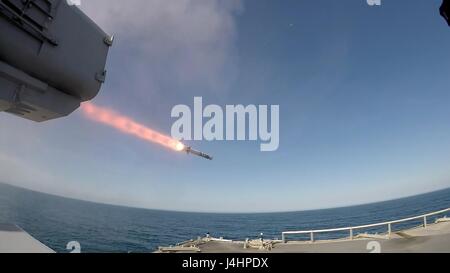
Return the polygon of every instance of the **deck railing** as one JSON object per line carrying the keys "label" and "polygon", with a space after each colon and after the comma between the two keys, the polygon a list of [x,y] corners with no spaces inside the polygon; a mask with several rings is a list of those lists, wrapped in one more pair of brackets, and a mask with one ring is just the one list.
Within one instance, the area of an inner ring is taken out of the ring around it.
{"label": "deck railing", "polygon": [[447,209],[414,217],[407,218],[399,220],[391,221],[380,223],[358,226],[341,228],[327,229],[318,230],[300,231],[288,231],[282,232],[282,240],[285,244],[287,242],[286,239],[287,235],[301,235],[310,234],[310,241],[313,242],[315,241],[315,235],[322,233],[342,232],[346,231],[349,232],[349,236],[350,240],[354,240],[354,231],[364,229],[386,226],[387,228],[387,233],[388,237],[391,237],[393,231],[391,227],[395,224],[407,222],[421,219],[423,222],[423,227],[426,228],[428,224],[428,219],[429,217],[445,213],[450,211],[450,208]]}

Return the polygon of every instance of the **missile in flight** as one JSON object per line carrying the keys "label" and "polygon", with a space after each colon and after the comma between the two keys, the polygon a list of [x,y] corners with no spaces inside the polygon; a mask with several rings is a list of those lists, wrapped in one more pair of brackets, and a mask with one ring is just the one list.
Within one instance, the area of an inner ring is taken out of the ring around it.
{"label": "missile in flight", "polygon": [[195,150],[188,146],[187,146],[185,147],[184,147],[183,151],[184,151],[188,154],[196,155],[197,156],[202,157],[209,160],[213,160],[213,157],[209,155],[199,151]]}

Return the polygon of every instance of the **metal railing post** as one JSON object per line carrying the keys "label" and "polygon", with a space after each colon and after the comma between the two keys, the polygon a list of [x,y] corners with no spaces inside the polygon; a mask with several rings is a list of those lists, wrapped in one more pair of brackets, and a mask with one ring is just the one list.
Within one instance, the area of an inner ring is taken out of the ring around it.
{"label": "metal railing post", "polygon": [[311,243],[314,243],[314,232],[311,232]]}
{"label": "metal railing post", "polygon": [[282,242],[285,243],[286,243],[285,233],[282,233]]}
{"label": "metal railing post", "polygon": [[427,216],[424,216],[424,220],[423,218],[424,222],[424,228],[427,228],[428,223],[427,222]]}
{"label": "metal railing post", "polygon": [[350,232],[350,240],[353,240],[354,238],[353,230],[351,227]]}
{"label": "metal railing post", "polygon": [[391,238],[392,232],[392,224],[390,223],[388,223],[388,237]]}

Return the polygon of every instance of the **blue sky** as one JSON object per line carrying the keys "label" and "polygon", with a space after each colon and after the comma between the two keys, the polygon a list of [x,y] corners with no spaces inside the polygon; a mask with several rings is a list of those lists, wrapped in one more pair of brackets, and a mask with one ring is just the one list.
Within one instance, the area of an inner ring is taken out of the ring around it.
{"label": "blue sky", "polygon": [[117,39],[109,57],[107,82],[94,103],[109,107],[157,130],[168,133],[174,120],[170,116],[172,106],[179,104],[192,105],[194,96],[202,96],[205,104],[280,104],[280,147],[277,152],[260,153],[258,142],[189,142],[195,147],[216,156],[212,162],[176,153],[120,133],[85,119],[79,112],[63,119],[37,124],[5,114],[0,114],[0,181],[41,191],[93,201],[167,210],[238,212],[287,211],[342,206],[390,199],[450,187],[450,114],[448,85],[450,30],[438,13],[439,1],[383,1],[381,7],[369,7],[364,0],[338,1],[287,1],[249,0],[245,1],[157,0],[92,0],[83,2],[82,9]]}

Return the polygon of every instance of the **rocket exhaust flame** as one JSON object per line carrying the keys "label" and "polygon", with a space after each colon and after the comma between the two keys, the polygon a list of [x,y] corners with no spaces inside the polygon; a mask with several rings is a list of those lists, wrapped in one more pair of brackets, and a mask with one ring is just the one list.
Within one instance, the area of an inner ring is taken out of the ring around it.
{"label": "rocket exhaust flame", "polygon": [[155,131],[143,125],[136,122],[129,118],[109,109],[97,106],[89,102],[87,102],[81,105],[81,109],[85,116],[91,120],[107,125],[117,130],[126,134],[132,135],[141,139],[158,144],[179,152],[184,152],[211,160],[214,158],[204,153],[195,150],[185,145],[179,141]]}
{"label": "rocket exhaust flame", "polygon": [[85,115],[89,119],[109,126],[123,133],[135,136],[143,140],[155,143],[180,152],[185,150],[186,146],[179,141],[155,131],[143,125],[136,122],[129,118],[109,109],[97,106],[89,102],[82,104],[81,109]]}

